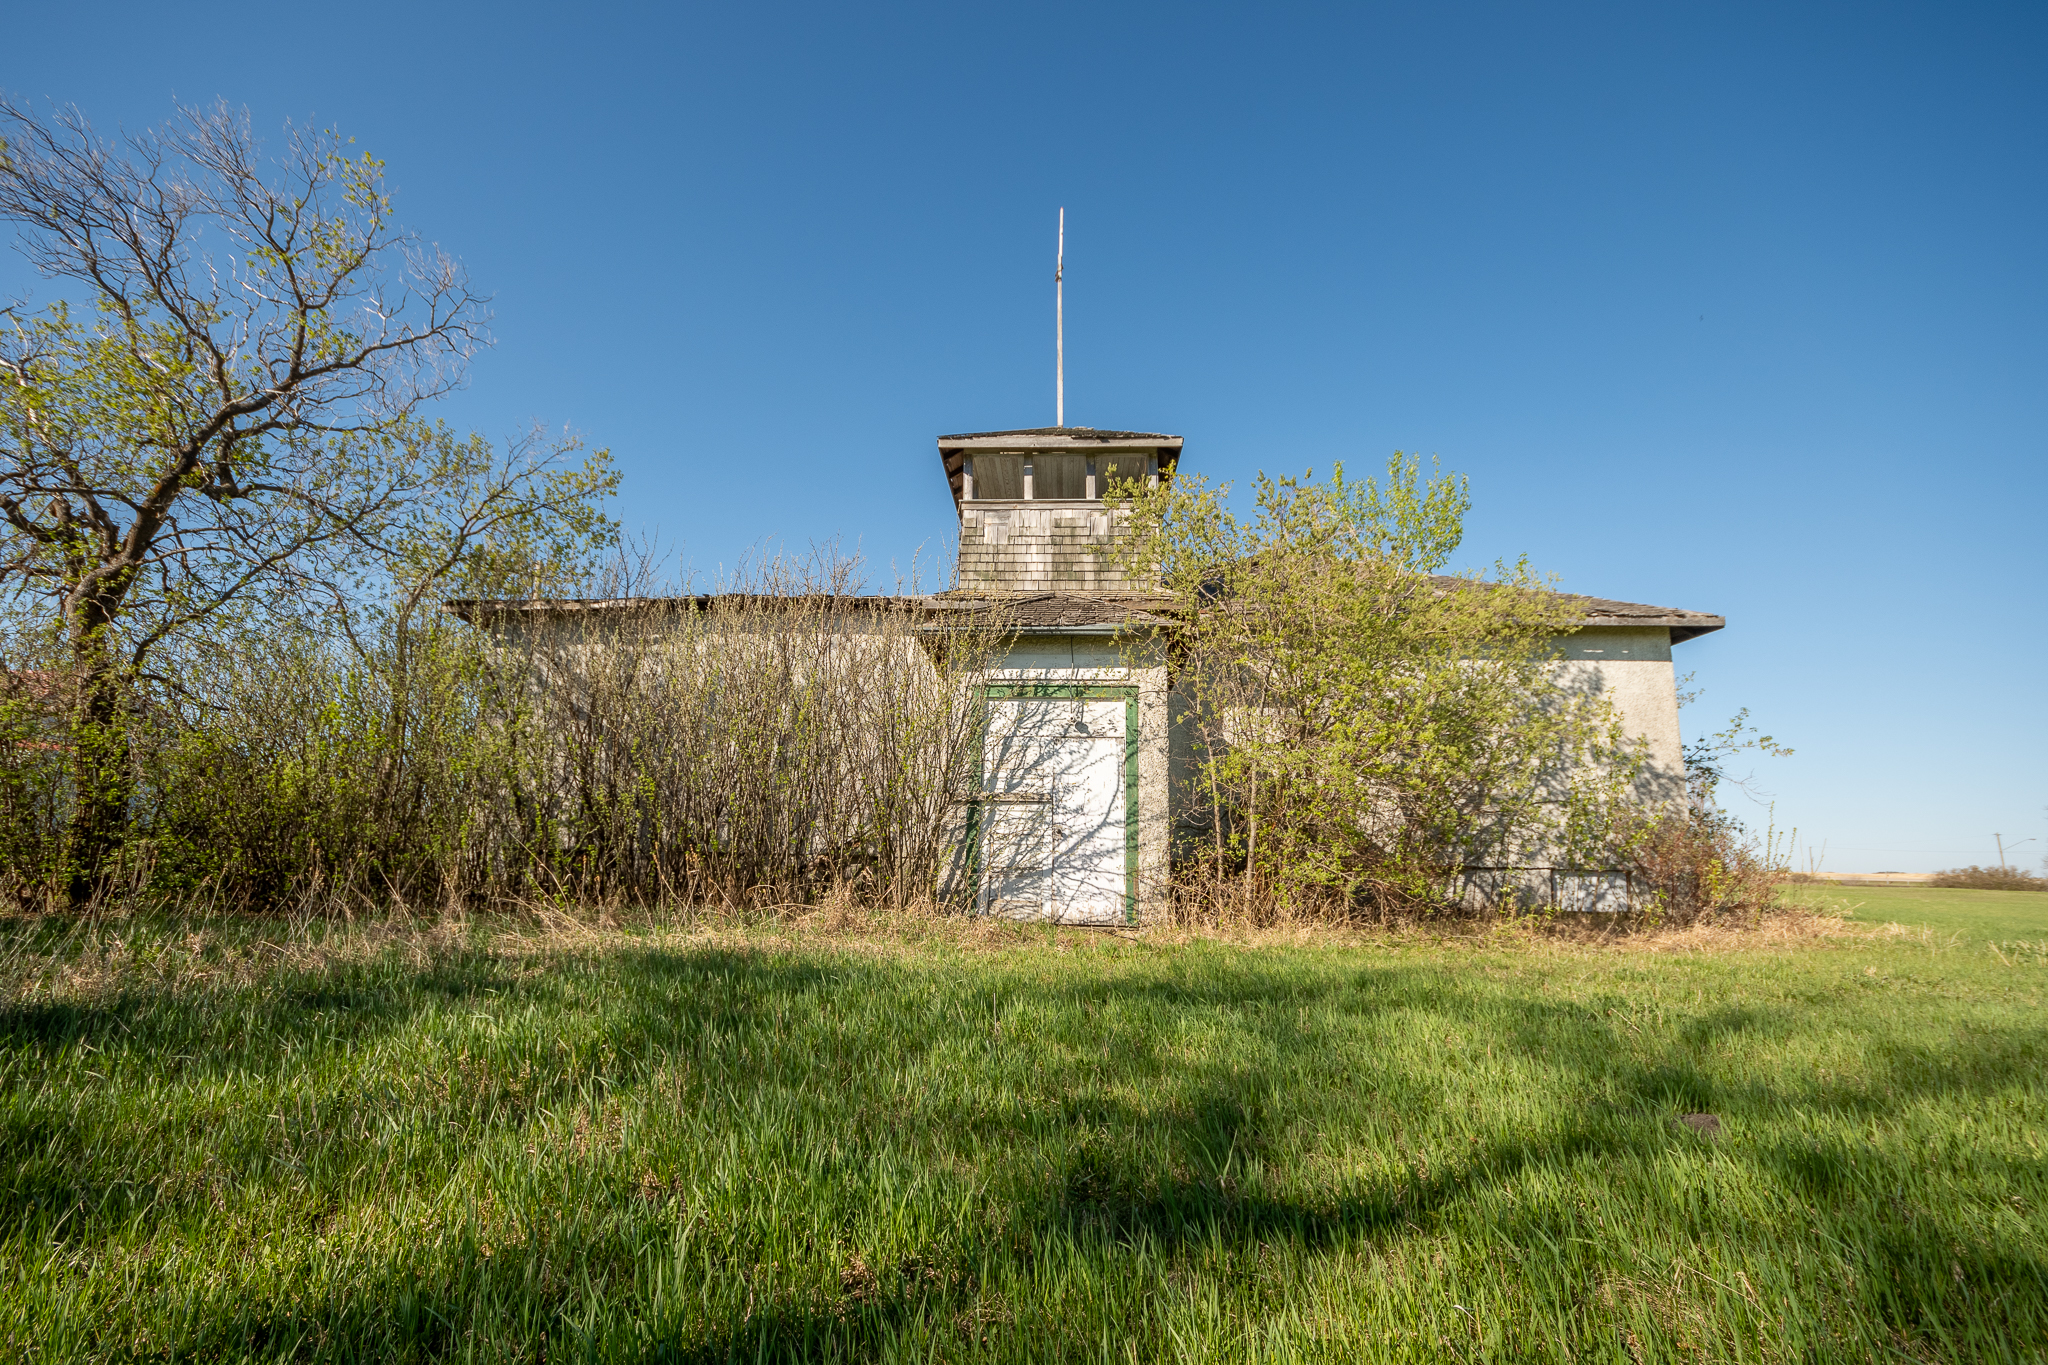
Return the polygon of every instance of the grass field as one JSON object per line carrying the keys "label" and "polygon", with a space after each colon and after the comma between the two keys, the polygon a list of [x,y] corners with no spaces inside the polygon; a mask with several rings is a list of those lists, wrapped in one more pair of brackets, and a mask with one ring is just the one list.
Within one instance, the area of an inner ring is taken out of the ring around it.
{"label": "grass field", "polygon": [[2020,891],[1986,891],[1924,887],[1852,887],[1804,886],[1787,888],[1784,895],[1788,902],[1805,906],[1844,909],[1859,923],[1895,923],[1928,927],[1938,932],[1984,941],[2048,939],[2048,893]]}
{"label": "grass field", "polygon": [[[890,923],[864,935],[803,925],[624,931],[268,929],[222,922],[0,927],[0,1352],[17,1359],[1089,1360],[2048,1360],[2048,948],[2037,908],[1947,899],[1879,916],[1861,891],[1859,916],[1915,928],[1816,924],[1605,945],[1528,934],[1186,940]],[[1718,1139],[1673,1123],[1687,1112],[1717,1116]]]}

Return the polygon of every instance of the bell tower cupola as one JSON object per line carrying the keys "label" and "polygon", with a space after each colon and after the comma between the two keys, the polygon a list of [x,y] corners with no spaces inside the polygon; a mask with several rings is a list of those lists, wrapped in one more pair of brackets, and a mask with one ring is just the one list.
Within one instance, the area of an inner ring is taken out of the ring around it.
{"label": "bell tower cupola", "polygon": [[959,518],[959,587],[968,589],[1097,594],[1146,590],[1147,584],[1128,582],[1112,554],[1121,514],[1104,507],[1103,499],[1113,482],[1129,480],[1152,486],[1171,475],[1183,448],[1180,436],[1078,427],[941,435],[937,443]]}

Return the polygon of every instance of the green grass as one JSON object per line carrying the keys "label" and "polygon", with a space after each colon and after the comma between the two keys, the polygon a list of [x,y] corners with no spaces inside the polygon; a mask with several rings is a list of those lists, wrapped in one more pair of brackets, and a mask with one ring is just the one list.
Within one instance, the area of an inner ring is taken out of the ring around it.
{"label": "green grass", "polygon": [[1811,906],[1846,907],[1857,921],[1881,924],[1895,922],[1987,941],[2048,939],[2048,892],[1975,890],[1908,886],[1834,887],[1824,886],[1789,886],[1783,895],[1789,903]]}
{"label": "green grass", "polygon": [[[1516,936],[1236,942],[890,929],[870,941],[797,932],[611,933],[527,944],[482,930],[390,940],[169,922],[119,925],[57,944],[48,925],[0,925],[0,1352],[21,1359],[1089,1360],[2048,1360],[2048,943],[1987,945],[1931,930],[1615,949]],[[1672,1124],[1691,1111],[1721,1118],[1718,1142]]]}

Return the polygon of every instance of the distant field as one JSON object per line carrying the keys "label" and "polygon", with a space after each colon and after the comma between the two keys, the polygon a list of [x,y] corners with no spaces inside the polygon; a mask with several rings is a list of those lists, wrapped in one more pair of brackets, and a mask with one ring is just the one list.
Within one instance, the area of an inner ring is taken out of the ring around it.
{"label": "distant field", "polygon": [[[415,933],[168,920],[61,935],[50,925],[0,922],[0,1355],[17,1360],[807,1360],[2048,1361],[2048,948],[1992,947],[1959,929],[1828,931],[1824,924],[1577,947],[1524,934],[1195,941],[908,923],[859,934],[781,928],[520,935],[504,924]],[[1716,1116],[1718,1140],[1673,1123],[1688,1112]]]}
{"label": "distant field", "polygon": [[2048,892],[1967,890],[1924,887],[1852,887],[1794,886],[1784,892],[1787,903],[1817,907],[1850,907],[1855,921],[1880,924],[1894,922],[1989,940],[2048,940]]}

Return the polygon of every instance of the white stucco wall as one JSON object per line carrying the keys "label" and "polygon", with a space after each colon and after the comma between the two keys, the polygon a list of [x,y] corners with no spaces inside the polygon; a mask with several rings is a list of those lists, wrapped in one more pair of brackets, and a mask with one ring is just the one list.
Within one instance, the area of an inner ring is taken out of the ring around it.
{"label": "white stucco wall", "polygon": [[1625,732],[1646,745],[1646,767],[1637,792],[1648,802],[1675,799],[1683,794],[1683,752],[1669,629],[1663,626],[1583,629],[1559,642],[1560,660],[1551,666],[1561,687],[1590,690],[1608,699],[1621,718]]}
{"label": "white stucco wall", "polygon": [[[1602,696],[1613,706],[1626,736],[1642,743],[1645,763],[1635,786],[1635,799],[1647,805],[1678,801],[1684,797],[1683,746],[1669,627],[1603,627],[1586,628],[1555,642],[1559,659],[1547,666],[1560,688]],[[1560,857],[1538,855],[1525,865],[1465,870],[1462,895],[1474,906],[1493,905],[1506,895],[1525,905],[1552,904],[1579,911],[1627,909],[1632,894],[1627,876],[1610,869],[1565,867]]]}

